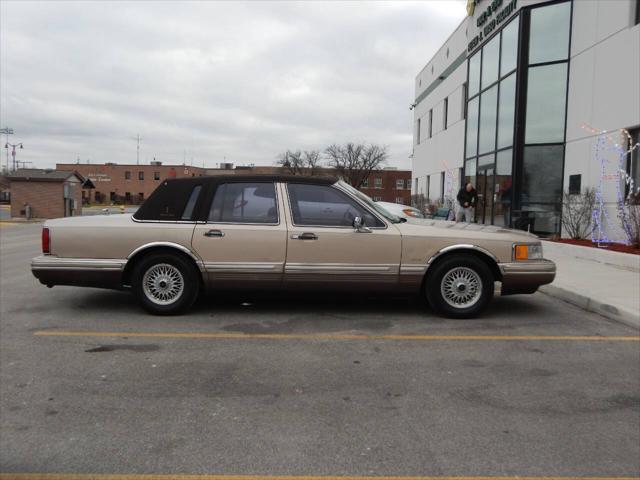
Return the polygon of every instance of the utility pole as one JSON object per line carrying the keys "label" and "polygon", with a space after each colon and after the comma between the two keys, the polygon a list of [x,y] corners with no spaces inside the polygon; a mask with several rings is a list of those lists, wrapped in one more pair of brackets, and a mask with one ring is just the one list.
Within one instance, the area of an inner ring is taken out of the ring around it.
{"label": "utility pole", "polygon": [[139,134],[137,134],[137,165],[139,165],[139,159],[140,145],[140,141],[141,139]]}
{"label": "utility pole", "polygon": [[16,147],[18,147],[23,150],[23,144],[21,143],[15,144],[11,144],[7,142],[4,147],[7,149],[7,155],[8,153],[8,147],[12,147],[13,168],[13,171],[17,170],[16,169]]}
{"label": "utility pole", "polygon": [[[14,134],[14,130],[12,128],[6,127],[1,129],[0,128],[0,133],[5,135],[5,144],[8,144],[8,136],[12,134]],[[9,172],[9,154],[8,149],[7,147],[6,156],[6,167],[7,175]]]}

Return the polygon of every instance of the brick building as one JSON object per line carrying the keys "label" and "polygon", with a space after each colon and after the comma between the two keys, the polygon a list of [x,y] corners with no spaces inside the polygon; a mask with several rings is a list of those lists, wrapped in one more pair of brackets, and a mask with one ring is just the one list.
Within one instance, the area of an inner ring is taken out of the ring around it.
{"label": "brick building", "polygon": [[11,217],[27,217],[27,204],[30,208],[31,218],[55,218],[67,216],[81,215],[82,184],[86,180],[74,172],[67,171],[32,169],[20,169],[9,176],[11,191]]}
{"label": "brick building", "polygon": [[158,162],[148,165],[105,163],[107,164],[57,164],[56,169],[62,171],[75,171],[93,183],[94,189],[82,189],[82,204],[108,204],[113,203],[140,204],[152,193],[162,180],[169,178],[200,176],[206,175],[207,170],[203,168],[183,165],[163,165]]}
{"label": "brick building", "polygon": [[[185,165],[164,165],[157,162],[150,165],[122,164],[57,164],[57,169],[64,171],[75,171],[93,183],[94,189],[84,189],[82,193],[83,204],[95,203],[100,204],[120,203],[131,204],[141,204],[165,178],[172,178],[241,173],[270,174],[287,174],[286,168],[275,166],[232,167],[231,163],[220,169],[208,169]],[[383,169],[372,172],[367,183],[361,190],[376,200],[410,205],[411,201],[411,171],[405,170]],[[336,175],[335,170],[327,168],[318,169],[318,174]]]}

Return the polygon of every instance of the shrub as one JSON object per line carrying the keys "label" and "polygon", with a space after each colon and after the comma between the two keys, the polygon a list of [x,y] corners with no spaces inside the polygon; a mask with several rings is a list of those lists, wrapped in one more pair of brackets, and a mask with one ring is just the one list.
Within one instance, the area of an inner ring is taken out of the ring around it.
{"label": "shrub", "polygon": [[563,192],[562,219],[562,225],[564,230],[569,237],[573,239],[582,239],[586,238],[593,232],[594,226],[591,220],[596,201],[596,193],[594,188],[586,188],[582,194],[572,194],[567,191]]}

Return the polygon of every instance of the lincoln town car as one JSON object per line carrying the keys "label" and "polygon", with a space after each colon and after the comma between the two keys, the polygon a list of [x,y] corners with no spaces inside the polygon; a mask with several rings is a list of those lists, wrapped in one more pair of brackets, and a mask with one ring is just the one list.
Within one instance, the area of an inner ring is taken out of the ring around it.
{"label": "lincoln town car", "polygon": [[165,180],[133,215],[123,214],[64,218],[45,221],[42,232],[42,254],[32,260],[32,272],[45,286],[68,285],[131,290],[145,310],[155,314],[176,314],[189,308],[201,294],[214,296],[230,290],[253,291],[304,291],[327,295],[335,291],[388,292],[423,296],[435,311],[447,316],[461,318],[478,316],[494,296],[494,288],[498,283],[501,295],[534,293],[539,286],[554,281],[556,264],[543,258],[541,242],[534,235],[521,231],[483,225],[397,217],[348,184],[336,178],[297,176],[222,175],[218,176]]}

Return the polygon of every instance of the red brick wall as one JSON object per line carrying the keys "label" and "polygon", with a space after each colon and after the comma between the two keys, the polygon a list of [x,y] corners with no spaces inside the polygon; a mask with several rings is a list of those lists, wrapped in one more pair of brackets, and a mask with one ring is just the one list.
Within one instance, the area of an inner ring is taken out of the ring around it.
{"label": "red brick wall", "polygon": [[[411,171],[401,170],[378,170],[372,172],[368,179],[368,183],[366,187],[361,187],[361,191],[375,200],[383,201],[393,203],[397,203],[395,198],[401,198],[404,205],[411,205]],[[376,177],[382,179],[381,188],[375,188],[375,181]],[[397,188],[397,180],[403,180],[403,188]]]}
{"label": "red brick wall", "polygon": [[31,206],[33,218],[56,218],[64,216],[63,186],[63,182],[44,182],[22,181],[11,181],[11,217],[25,217],[19,212],[25,208],[23,204],[27,203]]}

